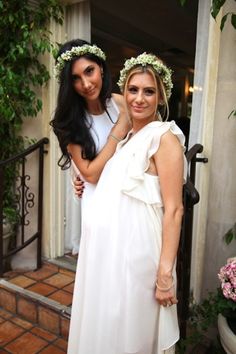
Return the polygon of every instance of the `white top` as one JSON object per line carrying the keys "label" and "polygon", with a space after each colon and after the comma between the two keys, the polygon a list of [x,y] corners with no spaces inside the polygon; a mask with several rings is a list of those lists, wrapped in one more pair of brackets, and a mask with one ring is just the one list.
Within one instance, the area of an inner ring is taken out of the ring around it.
{"label": "white top", "polygon": [[[87,113],[86,116],[88,120],[91,124],[91,133],[95,143],[97,153],[99,153],[106,143],[109,134],[114,124],[117,121],[119,113],[120,113],[118,107],[113,98],[112,98],[107,101],[107,112],[103,112],[102,114],[98,115],[94,115]],[[72,166],[71,171],[72,181],[79,175],[82,180],[84,180],[84,186],[85,186],[83,194],[81,201],[82,208],[83,210],[85,206],[86,206],[94,191],[97,184],[92,184],[86,181],[72,160]],[[82,210],[82,214],[85,211]]]}
{"label": "white top", "polygon": [[[163,205],[158,176],[147,174],[151,156],[158,150],[161,136],[169,130],[179,139],[184,151],[184,136],[177,125],[173,122],[151,122],[138,132],[129,141],[129,136],[118,144],[116,152],[106,165],[99,180],[89,208],[89,212],[85,218],[75,282],[68,350],[68,354],[161,354],[174,353],[174,344],[178,341],[179,333],[176,304],[170,307],[160,306],[154,297],[155,291],[156,274],[162,247],[162,229]],[[183,177],[183,184],[186,178],[187,166],[185,160],[185,169]],[[175,269],[172,274],[175,278]]]}

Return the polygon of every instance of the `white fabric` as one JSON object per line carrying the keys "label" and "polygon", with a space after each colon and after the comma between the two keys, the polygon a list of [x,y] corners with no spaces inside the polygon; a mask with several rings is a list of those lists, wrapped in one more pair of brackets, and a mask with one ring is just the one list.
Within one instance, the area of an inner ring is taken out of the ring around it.
{"label": "white fabric", "polygon": [[[79,199],[75,198],[74,191],[71,185],[71,180],[70,171],[66,169],[65,174],[65,219],[64,240],[64,244],[65,252],[72,251],[73,254],[77,254],[79,249],[81,229],[81,218],[77,216],[81,214],[81,204]],[[86,40],[90,42],[91,32],[91,16],[90,5],[88,1],[78,1],[74,4],[67,4],[65,13],[66,21],[65,19],[67,39],[68,40],[75,38],[80,38]]]}
{"label": "white fabric", "polygon": [[72,188],[70,170],[66,170],[65,173],[65,226],[64,243],[65,253],[70,252],[70,251],[74,254],[78,254],[80,241],[81,227],[81,220],[80,216],[81,212],[81,206],[80,199],[75,196],[73,186]]}
{"label": "white fabric", "polygon": [[[70,170],[71,177],[70,178],[70,182],[67,186],[67,203],[71,203],[73,207],[67,208],[66,219],[65,242],[65,248],[71,250],[73,254],[79,253],[81,228],[83,223],[83,216],[85,213],[86,207],[95,189],[95,185],[85,181],[85,188],[83,193],[82,200],[75,195],[72,181],[76,178],[78,174],[84,181],[84,179],[75,165],[72,160],[72,166]],[[117,120],[119,114],[119,110],[113,98],[107,101],[107,110],[108,111],[98,115],[91,115],[87,113],[87,118],[91,125],[91,133],[94,139],[96,147],[97,153],[101,150],[106,143],[110,131],[114,124]]]}
{"label": "white fabric", "polygon": [[149,159],[158,149],[161,135],[170,130],[179,137],[181,144],[184,144],[184,136],[174,122],[152,122],[141,130],[129,140],[127,139],[118,144],[117,152],[108,162],[103,171],[92,199],[90,210],[84,223],[74,291],[68,349],[68,354],[161,354],[174,353],[174,345],[179,338],[176,305],[167,308],[159,306],[154,296],[156,274],[161,248],[163,210],[158,177],[147,174]]}

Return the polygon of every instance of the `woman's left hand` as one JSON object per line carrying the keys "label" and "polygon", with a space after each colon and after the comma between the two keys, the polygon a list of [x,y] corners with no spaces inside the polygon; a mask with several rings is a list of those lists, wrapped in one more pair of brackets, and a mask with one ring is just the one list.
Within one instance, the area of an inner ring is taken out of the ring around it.
{"label": "woman's left hand", "polygon": [[171,280],[171,283],[163,285],[157,282],[156,283],[155,293],[155,297],[159,304],[165,307],[168,307],[178,303],[175,292],[175,286],[173,280]]}

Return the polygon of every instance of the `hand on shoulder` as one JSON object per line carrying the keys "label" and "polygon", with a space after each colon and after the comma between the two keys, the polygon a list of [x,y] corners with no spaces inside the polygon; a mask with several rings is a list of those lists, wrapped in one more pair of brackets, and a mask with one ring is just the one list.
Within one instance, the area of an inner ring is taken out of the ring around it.
{"label": "hand on shoulder", "polygon": [[112,97],[117,105],[119,109],[120,112],[124,112],[125,110],[125,105],[123,96],[121,94],[113,93],[112,92]]}
{"label": "hand on shoulder", "polygon": [[125,108],[124,99],[122,95],[113,93],[112,96],[118,107],[120,112],[117,122],[112,130],[112,133],[118,134],[118,136],[124,138],[128,132],[132,127],[127,115],[126,109]]}

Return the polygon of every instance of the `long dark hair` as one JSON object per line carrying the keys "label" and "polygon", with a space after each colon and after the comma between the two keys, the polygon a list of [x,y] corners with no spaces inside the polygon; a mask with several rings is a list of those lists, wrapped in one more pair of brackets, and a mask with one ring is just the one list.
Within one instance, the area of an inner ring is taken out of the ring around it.
{"label": "long dark hair", "polygon": [[[96,155],[96,148],[95,143],[90,131],[91,124],[86,118],[86,100],[76,92],[73,86],[73,81],[71,71],[73,62],[79,58],[76,57],[66,63],[60,74],[59,80],[60,84],[58,93],[56,110],[53,118],[50,123],[58,139],[62,154],[57,164],[63,169],[69,168],[71,163],[71,159],[66,147],[69,143],[78,144],[82,147],[82,157],[86,159],[93,160]],[[89,53],[82,56],[83,57],[96,63],[103,68],[102,88],[99,97],[103,109],[107,112],[106,100],[111,97],[111,80],[109,71],[106,62],[95,55]],[[86,41],[77,39],[64,43],[58,53],[57,58],[63,53],[73,47],[81,46],[85,44],[91,44]]]}

